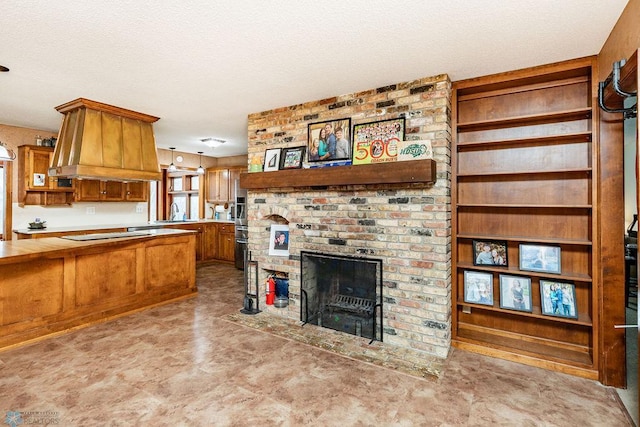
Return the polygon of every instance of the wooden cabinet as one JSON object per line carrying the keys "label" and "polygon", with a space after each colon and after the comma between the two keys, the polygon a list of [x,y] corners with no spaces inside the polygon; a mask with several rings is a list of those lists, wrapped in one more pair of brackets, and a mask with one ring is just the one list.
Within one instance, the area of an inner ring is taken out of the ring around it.
{"label": "wooden cabinet", "polygon": [[234,224],[226,223],[204,223],[204,260],[214,260],[230,262],[235,262],[235,228]]}
{"label": "wooden cabinet", "polygon": [[164,225],[164,228],[177,229],[196,231],[197,232],[196,237],[196,261],[201,261],[205,259],[205,224],[199,223],[180,223],[178,224],[170,224]]}
{"label": "wooden cabinet", "polygon": [[136,182],[129,182],[125,183],[124,193],[126,201],[131,201],[144,202],[148,201],[149,187],[148,182],[144,181],[138,181]]}
{"label": "wooden cabinet", "polygon": [[[597,284],[598,258],[598,228],[592,211],[599,192],[593,177],[597,175],[598,142],[593,109],[597,92],[594,57],[577,60],[454,83],[453,114],[454,144],[452,152],[452,294],[452,343],[457,347],[590,378],[597,379],[599,361],[598,314],[599,288]],[[540,286],[549,282],[575,289],[575,316],[548,315],[549,296]],[[526,262],[522,245],[547,246],[559,251],[558,272],[531,269],[520,262]],[[481,242],[506,242],[507,266],[475,264],[473,248]],[[510,304],[508,282],[520,278],[532,303],[524,310],[515,310]],[[492,295],[488,302],[473,302],[468,293],[473,285],[471,278],[485,277]]]}
{"label": "wooden cabinet", "polygon": [[217,224],[217,259],[225,261],[234,262],[235,258],[235,227],[233,224],[219,223],[221,224]]}
{"label": "wooden cabinet", "polygon": [[229,195],[230,193],[229,200],[231,202],[235,202],[236,197],[236,193],[235,182],[240,179],[240,174],[247,171],[247,167],[237,167],[229,169]]}
{"label": "wooden cabinet", "polygon": [[205,260],[213,260],[218,258],[218,228],[216,223],[205,223],[204,226],[203,249],[203,255]]}
{"label": "wooden cabinet", "polygon": [[85,202],[92,201],[105,202],[109,201],[113,202],[130,201],[147,201],[148,198],[147,193],[148,184],[145,182],[132,182],[106,181],[86,179],[77,180],[77,188],[75,200],[79,202]]}
{"label": "wooden cabinet", "polygon": [[240,178],[241,172],[246,171],[246,167],[232,167],[234,168],[214,169],[207,169],[207,202],[214,203],[223,202],[233,202],[235,199],[235,180]]}
{"label": "wooden cabinet", "polygon": [[71,179],[52,177],[48,176],[48,169],[50,164],[54,149],[50,147],[30,146],[20,146],[18,149],[18,200],[20,205],[50,205],[71,204],[73,200],[75,181]]}

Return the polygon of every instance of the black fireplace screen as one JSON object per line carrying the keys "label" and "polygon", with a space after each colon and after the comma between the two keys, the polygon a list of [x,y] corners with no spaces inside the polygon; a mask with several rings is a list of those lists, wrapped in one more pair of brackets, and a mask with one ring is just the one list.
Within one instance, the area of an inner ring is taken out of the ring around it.
{"label": "black fireplace screen", "polygon": [[382,260],[306,252],[302,251],[301,256],[301,321],[371,339],[382,341]]}

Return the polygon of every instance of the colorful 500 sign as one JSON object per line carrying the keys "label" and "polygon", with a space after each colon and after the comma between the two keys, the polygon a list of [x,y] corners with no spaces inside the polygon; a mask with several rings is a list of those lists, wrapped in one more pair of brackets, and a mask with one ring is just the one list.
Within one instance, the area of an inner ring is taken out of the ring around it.
{"label": "colorful 500 sign", "polygon": [[404,139],[404,118],[400,118],[355,125],[353,132],[353,164],[363,164],[396,161],[398,153],[398,143]]}

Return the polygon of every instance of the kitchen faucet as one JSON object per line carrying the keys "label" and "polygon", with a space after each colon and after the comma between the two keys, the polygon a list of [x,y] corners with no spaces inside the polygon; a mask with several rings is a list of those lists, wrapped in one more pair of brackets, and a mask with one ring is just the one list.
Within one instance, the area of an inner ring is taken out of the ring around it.
{"label": "kitchen faucet", "polygon": [[179,212],[179,209],[177,203],[173,202],[170,206],[170,220],[176,220]]}

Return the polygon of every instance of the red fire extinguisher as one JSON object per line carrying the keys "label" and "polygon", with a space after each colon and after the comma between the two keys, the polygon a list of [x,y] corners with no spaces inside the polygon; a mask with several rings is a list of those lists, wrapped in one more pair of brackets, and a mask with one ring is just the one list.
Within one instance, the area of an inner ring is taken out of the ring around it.
{"label": "red fire extinguisher", "polygon": [[266,304],[268,305],[272,305],[274,304],[275,296],[275,281],[273,277],[269,277],[267,281],[266,292]]}

